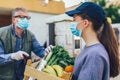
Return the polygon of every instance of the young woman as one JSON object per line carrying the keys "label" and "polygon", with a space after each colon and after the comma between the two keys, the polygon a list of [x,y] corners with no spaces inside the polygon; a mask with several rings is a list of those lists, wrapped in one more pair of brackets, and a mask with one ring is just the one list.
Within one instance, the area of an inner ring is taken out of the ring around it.
{"label": "young woman", "polygon": [[106,17],[106,16],[103,9],[98,5],[92,2],[86,2],[82,4],[74,10],[66,12],[66,14],[73,17],[75,21],[70,24],[71,30],[74,35],[79,36],[83,38],[86,44],[86,45],[79,55],[78,56],[75,61],[74,69],[72,77],[72,80],[108,80],[111,78],[109,77],[114,77],[118,75],[119,73],[120,66],[119,63],[119,57],[118,44],[117,40],[115,36],[115,34],[110,24],[107,22]]}

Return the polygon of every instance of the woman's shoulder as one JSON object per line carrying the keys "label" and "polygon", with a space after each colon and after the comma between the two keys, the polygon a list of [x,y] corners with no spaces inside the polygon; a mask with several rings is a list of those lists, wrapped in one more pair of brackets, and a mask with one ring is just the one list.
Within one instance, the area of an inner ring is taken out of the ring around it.
{"label": "woman's shoulder", "polygon": [[108,55],[106,50],[102,44],[101,43],[97,43],[99,44],[96,44],[88,48],[87,55],[88,57],[92,57],[97,58],[97,57],[108,58]]}

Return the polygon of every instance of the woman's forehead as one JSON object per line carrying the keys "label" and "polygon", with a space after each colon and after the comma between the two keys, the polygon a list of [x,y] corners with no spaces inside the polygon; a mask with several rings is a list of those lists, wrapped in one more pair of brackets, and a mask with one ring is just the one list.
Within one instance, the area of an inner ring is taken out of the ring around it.
{"label": "woman's forehead", "polygon": [[73,17],[75,19],[82,19],[82,17],[80,15],[76,14],[74,14]]}

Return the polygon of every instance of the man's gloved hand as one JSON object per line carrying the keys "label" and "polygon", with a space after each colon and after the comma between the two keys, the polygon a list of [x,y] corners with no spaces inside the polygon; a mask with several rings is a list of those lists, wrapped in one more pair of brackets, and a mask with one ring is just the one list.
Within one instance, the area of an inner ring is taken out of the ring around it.
{"label": "man's gloved hand", "polygon": [[24,56],[28,57],[29,55],[29,54],[23,51],[17,51],[19,52],[13,53],[11,55],[11,59],[15,60],[19,60],[24,59]]}
{"label": "man's gloved hand", "polygon": [[54,47],[55,46],[49,45],[45,50],[45,56],[51,52]]}

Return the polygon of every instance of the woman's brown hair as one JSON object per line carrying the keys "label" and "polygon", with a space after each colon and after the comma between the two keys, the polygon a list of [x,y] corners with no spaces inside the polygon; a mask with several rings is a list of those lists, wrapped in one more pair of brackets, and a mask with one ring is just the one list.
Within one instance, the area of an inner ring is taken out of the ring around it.
{"label": "woman's brown hair", "polygon": [[118,45],[117,38],[115,35],[115,31],[114,33],[112,26],[106,21],[108,20],[105,20],[102,32],[100,37],[99,38],[100,42],[103,44],[107,51],[109,56],[110,66],[110,76],[113,77],[117,76],[119,73],[120,68],[119,61],[119,49]]}

